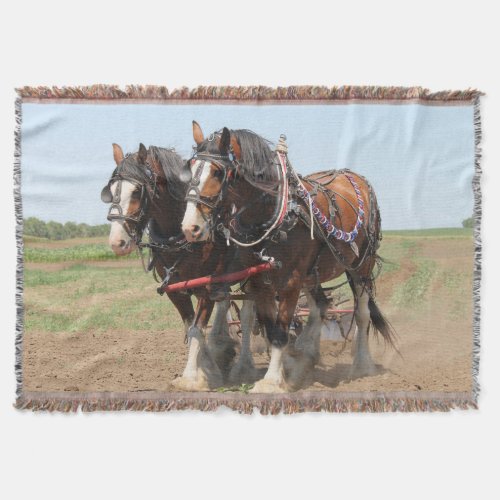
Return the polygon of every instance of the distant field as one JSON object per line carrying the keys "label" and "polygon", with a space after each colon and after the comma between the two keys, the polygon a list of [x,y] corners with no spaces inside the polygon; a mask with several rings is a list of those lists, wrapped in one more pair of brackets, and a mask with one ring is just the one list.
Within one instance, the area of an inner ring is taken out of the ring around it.
{"label": "distant field", "polygon": [[[92,261],[115,260],[119,258],[112,251],[107,242],[107,238],[102,237],[86,238],[78,238],[66,240],[49,240],[45,238],[29,237],[24,238],[25,247],[24,252],[25,262],[49,263],[76,261]],[[130,259],[138,256],[134,253],[126,257],[120,257],[120,259]]]}
{"label": "distant field", "polygon": [[[25,383],[34,390],[56,390],[75,385],[91,390],[139,390],[166,386],[165,372],[171,378],[181,371],[186,352],[180,318],[168,298],[158,296],[152,274],[145,274],[135,253],[127,259],[117,257],[108,249],[105,238],[98,238],[55,241],[25,238],[25,318],[26,336],[25,355],[28,361]],[[470,389],[470,354],[472,346],[472,299],[473,241],[471,229],[435,229],[422,231],[385,231],[379,252],[384,262],[377,284],[377,302],[397,330],[402,359],[384,348],[383,343],[372,343],[376,358],[386,370],[382,382],[377,380],[376,387],[397,390],[421,388],[431,390],[445,386],[452,390]],[[339,354],[325,354],[324,361],[331,369],[331,377],[340,377],[340,367],[351,363],[347,350]],[[370,390],[370,376],[367,380],[330,383],[339,390]],[[87,363],[89,367],[101,361],[102,369],[96,374],[89,368],[84,377],[80,367]],[[351,296],[346,286],[344,296]]]}
{"label": "distant field", "polygon": [[[168,310],[169,318],[177,328],[181,324],[173,307],[169,302],[159,298],[155,292],[156,285],[150,274],[145,274],[135,252],[126,257],[118,257],[110,250],[104,237],[53,241],[42,238],[28,237],[25,241],[25,285],[30,291],[27,296],[39,297],[27,309],[27,325],[52,331],[63,329],[105,329],[114,325],[160,328],[164,325],[163,311]],[[391,305],[402,306],[409,304],[418,305],[433,282],[441,280],[443,285],[449,287],[459,285],[466,273],[460,266],[455,270],[444,270],[442,266],[426,248],[447,246],[450,239],[471,240],[472,229],[455,228],[419,231],[385,231],[379,254],[384,258],[379,280],[379,286],[389,280],[394,283],[387,299]],[[346,287],[340,291],[346,298],[350,296],[350,288]],[[82,322],[82,308],[88,309]],[[335,282],[345,280],[342,275]],[[138,317],[137,310],[145,312]],[[103,302],[97,299],[106,296]],[[72,306],[78,303],[78,309]],[[130,299],[133,295],[135,303]]]}
{"label": "distant field", "polygon": [[471,237],[473,234],[473,228],[434,228],[436,229],[414,230],[393,230],[383,231],[383,234],[389,236],[412,237]]}
{"label": "distant field", "polygon": [[[25,247],[24,254],[25,262],[44,263],[59,263],[76,261],[85,262],[112,260],[136,259],[138,254],[134,253],[126,257],[117,257],[110,249],[106,237],[79,238],[64,240],[51,240],[30,236],[24,236]],[[384,231],[383,238],[407,238],[411,239],[418,238],[471,238],[473,233],[471,228],[443,228],[441,229]]]}

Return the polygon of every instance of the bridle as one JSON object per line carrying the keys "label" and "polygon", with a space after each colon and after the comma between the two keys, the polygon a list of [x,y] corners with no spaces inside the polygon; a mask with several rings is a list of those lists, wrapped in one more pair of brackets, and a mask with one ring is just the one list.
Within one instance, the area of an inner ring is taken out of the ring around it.
{"label": "bridle", "polygon": [[[146,273],[152,270],[156,273],[154,265],[155,259],[159,258],[165,270],[166,274],[162,284],[166,284],[185,253],[190,252],[193,244],[187,241],[182,232],[173,236],[164,236],[155,231],[154,222],[149,213],[150,208],[162,194],[158,187],[166,184],[166,188],[173,198],[182,203],[182,199],[174,194],[165,178],[157,174],[150,166],[147,160],[137,166],[145,175],[136,175],[132,172],[124,173],[120,165],[116,168],[108,182],[101,191],[101,201],[111,204],[106,218],[111,222],[117,221],[122,223],[125,230],[135,243],[142,262],[143,268]],[[139,207],[133,214],[124,214],[120,203],[123,181],[130,182],[136,190],[140,190]],[[180,254],[173,266],[166,266],[162,256],[165,252],[171,254]],[[149,238],[147,242],[143,242],[142,237],[146,230]],[[149,256],[145,262],[144,249],[149,250]],[[117,185],[114,194],[110,191],[113,184]],[[132,156],[127,153],[126,158]],[[160,282],[157,277],[155,273],[155,279]]]}
{"label": "bridle", "polygon": [[[187,163],[186,167],[192,166],[197,160],[199,163],[194,174],[191,178],[185,198],[185,201],[203,205],[211,210],[211,216],[209,219],[204,212],[199,211],[206,222],[213,226],[219,210],[221,201],[224,197],[228,186],[228,181],[231,177],[233,171],[237,168],[238,164],[231,152],[227,155],[207,153],[205,152],[196,152]],[[221,184],[221,188],[218,194],[211,196],[202,195],[199,186],[202,173],[207,162],[213,165],[222,172]]]}
{"label": "bridle", "polygon": [[[199,211],[203,218],[209,226],[211,233],[215,227],[218,232],[222,233],[228,245],[232,242],[238,246],[247,247],[255,246],[270,236],[273,231],[280,225],[287,210],[288,192],[288,184],[285,160],[278,155],[278,160],[277,165],[279,168],[282,181],[281,199],[279,204],[277,216],[270,223],[266,224],[268,227],[262,236],[253,242],[248,243],[240,241],[231,236],[231,231],[220,219],[222,218],[220,205],[227,192],[231,190],[230,181],[235,178],[234,172],[238,169],[239,163],[236,159],[231,148],[228,155],[215,154],[204,152],[196,152],[186,166],[192,165],[196,160],[200,161],[198,166],[194,174],[191,179],[185,199],[194,203],[204,205],[212,210],[208,218],[203,211]],[[214,165],[223,172],[223,176],[221,180],[221,188],[218,194],[211,196],[205,196],[201,194],[199,187],[200,179],[205,165],[207,161]],[[234,229],[233,221],[229,221],[229,226]],[[247,207],[244,207],[237,212],[240,213]],[[255,184],[251,182],[254,187],[261,188]],[[274,192],[266,194],[275,194]]]}
{"label": "bridle", "polygon": [[[101,190],[101,200],[105,203],[111,203],[107,216],[107,220],[111,222],[116,221],[121,221],[126,232],[134,241],[138,245],[141,241],[143,232],[146,226],[148,210],[153,200],[158,197],[157,187],[158,183],[158,176],[149,167],[146,161],[146,170],[149,174],[150,182],[146,184],[134,177],[120,173],[119,169],[115,170],[107,185]],[[134,185],[136,189],[140,189],[139,208],[132,214],[124,214],[120,204],[121,200],[122,182],[127,181]],[[113,194],[110,186],[116,183],[115,193]]]}

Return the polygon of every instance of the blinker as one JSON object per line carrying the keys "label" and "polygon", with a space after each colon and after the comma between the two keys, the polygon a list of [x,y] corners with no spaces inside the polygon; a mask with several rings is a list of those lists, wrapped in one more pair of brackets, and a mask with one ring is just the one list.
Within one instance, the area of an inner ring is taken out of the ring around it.
{"label": "blinker", "polygon": [[107,203],[111,203],[113,199],[113,197],[109,185],[107,185],[102,189],[101,194],[101,198],[102,202]]}
{"label": "blinker", "polygon": [[190,182],[192,178],[192,174],[190,166],[190,162],[187,162],[180,172],[179,179],[180,177],[181,182],[186,183]]}

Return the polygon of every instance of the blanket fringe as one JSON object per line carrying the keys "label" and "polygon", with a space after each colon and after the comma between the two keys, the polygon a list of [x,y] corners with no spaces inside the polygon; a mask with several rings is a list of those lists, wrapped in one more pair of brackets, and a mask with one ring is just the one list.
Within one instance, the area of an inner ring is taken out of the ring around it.
{"label": "blanket fringe", "polygon": [[220,407],[226,407],[242,414],[252,414],[256,408],[262,415],[290,414],[308,412],[330,412],[334,413],[361,412],[447,412],[453,409],[459,409],[464,410],[472,408],[477,409],[477,404],[473,399],[465,397],[453,399],[442,399],[438,398],[428,399],[405,397],[344,398],[324,397],[291,398],[286,396],[271,399],[256,397],[242,396],[235,398],[225,398],[195,397],[188,395],[174,396],[170,397],[150,399],[118,398],[88,398],[75,396],[74,398],[42,397],[19,397],[15,404],[16,408],[24,410],[56,412],[74,412],[121,411],[125,410],[132,411],[159,412],[187,410],[215,411]]}
{"label": "blanket fringe", "polygon": [[479,377],[480,349],[480,315],[481,311],[480,302],[481,270],[482,253],[481,230],[481,224],[482,212],[481,203],[482,199],[481,192],[481,159],[482,153],[481,146],[482,132],[481,127],[480,104],[480,99],[478,95],[474,101],[474,123],[475,145],[475,171],[472,184],[474,196],[474,209],[473,213],[474,223],[474,263],[473,286],[473,344],[472,363],[473,393],[475,402],[477,403],[480,390]]}
{"label": "blanket fringe", "polygon": [[[241,87],[199,87],[194,89],[182,88],[170,91],[164,86],[128,86],[124,89],[111,85],[94,85],[78,87],[23,87],[17,90],[19,96],[15,104],[16,127],[15,131],[14,186],[17,255],[16,276],[16,308],[17,312],[15,346],[16,408],[37,411],[78,412],[131,410],[136,411],[155,411],[190,410],[213,411],[224,406],[241,413],[250,414],[256,409],[262,414],[297,413],[308,411],[319,412],[421,412],[476,408],[479,394],[480,322],[481,244],[481,147],[480,92],[476,90],[431,92],[421,87],[326,87],[304,86],[271,88],[259,86]],[[49,99],[83,99],[96,100],[119,99],[144,99],[167,100],[183,99],[214,100],[350,100],[354,99],[373,100],[467,101],[474,104],[475,150],[475,174],[473,180],[474,202],[474,272],[473,291],[474,313],[472,368],[473,386],[471,395],[452,397],[428,397],[398,396],[340,397],[336,393],[323,397],[318,397],[310,394],[301,399],[295,395],[284,395],[279,398],[252,397],[245,395],[238,397],[215,397],[172,394],[163,398],[87,396],[83,394],[44,397],[23,392],[23,371],[22,367],[24,318],[23,293],[24,282],[23,263],[23,220],[21,190],[21,138],[22,104],[24,98]]]}
{"label": "blanket fringe", "polygon": [[14,191],[16,234],[17,257],[16,264],[16,323],[15,348],[15,361],[16,393],[19,397],[22,391],[23,375],[23,348],[24,314],[23,293],[24,285],[23,258],[24,243],[23,242],[23,218],[21,188],[21,134],[22,112],[22,101],[19,97],[15,103],[15,121],[16,119],[15,134],[14,171]]}
{"label": "blanket fringe", "polygon": [[131,85],[121,88],[116,85],[97,84],[88,86],[65,86],[61,87],[53,86],[27,86],[16,89],[20,98],[52,99],[83,99],[98,100],[121,99],[176,100],[226,100],[261,101],[272,100],[276,101],[303,100],[409,100],[432,101],[473,101],[483,94],[474,88],[461,91],[448,90],[436,92],[420,87],[351,86],[292,86],[275,88],[263,86],[201,86],[191,89],[186,87],[170,90],[165,86],[151,85]]}

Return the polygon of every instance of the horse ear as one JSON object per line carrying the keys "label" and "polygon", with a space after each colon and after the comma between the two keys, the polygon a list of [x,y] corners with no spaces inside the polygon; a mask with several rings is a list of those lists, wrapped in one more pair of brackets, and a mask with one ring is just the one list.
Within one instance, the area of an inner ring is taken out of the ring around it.
{"label": "horse ear", "polygon": [[241,147],[236,137],[233,135],[232,137],[231,135],[231,140],[230,145],[231,143],[231,148],[235,158],[239,161],[241,160]]}
{"label": "horse ear", "polygon": [[138,157],[139,163],[143,164],[146,162],[147,156],[147,150],[143,143],[140,143],[138,154]]}
{"label": "horse ear", "polygon": [[200,126],[197,122],[193,120],[192,124],[193,130],[193,137],[197,145],[200,145],[204,140],[204,136],[202,130]]}
{"label": "horse ear", "polygon": [[113,150],[113,155],[116,165],[118,165],[123,161],[124,157],[124,155],[122,149],[118,144],[114,143],[112,144]]}
{"label": "horse ear", "polygon": [[229,146],[231,141],[231,135],[229,129],[226,127],[224,127],[222,133],[219,144],[219,150],[224,154],[229,150]]}

